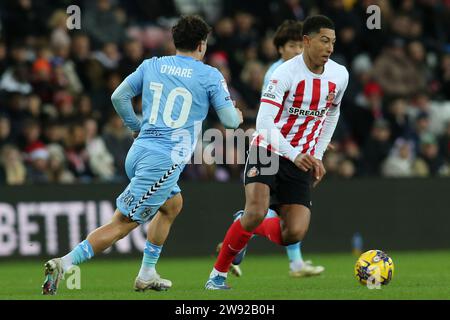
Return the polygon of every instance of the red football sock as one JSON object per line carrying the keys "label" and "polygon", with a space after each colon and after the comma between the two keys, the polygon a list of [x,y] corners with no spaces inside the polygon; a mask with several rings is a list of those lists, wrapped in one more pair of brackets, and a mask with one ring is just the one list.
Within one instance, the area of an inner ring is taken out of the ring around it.
{"label": "red football sock", "polygon": [[274,217],[272,218],[268,218],[264,219],[262,223],[254,230],[254,234],[255,234],[268,238],[270,241],[280,245],[283,245],[283,241],[282,236],[281,227],[280,223],[281,221],[279,217]]}
{"label": "red football sock", "polygon": [[215,264],[214,268],[221,272],[228,272],[231,264],[235,256],[246,246],[252,235],[252,232],[249,232],[243,229],[240,220],[236,220],[231,226],[228,230],[226,234],[218,257]]}

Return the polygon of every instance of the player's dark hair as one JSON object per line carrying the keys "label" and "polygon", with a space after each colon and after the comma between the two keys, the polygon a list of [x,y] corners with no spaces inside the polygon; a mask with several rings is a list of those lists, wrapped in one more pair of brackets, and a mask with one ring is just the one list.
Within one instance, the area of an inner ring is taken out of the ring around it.
{"label": "player's dark hair", "polygon": [[278,28],[275,33],[273,40],[274,45],[278,49],[283,46],[289,41],[302,41],[302,24],[300,21],[292,20],[285,20]]}
{"label": "player's dark hair", "polygon": [[172,29],[173,40],[175,47],[179,50],[190,51],[194,51],[200,43],[202,41],[206,40],[211,28],[201,17],[194,15],[187,16],[183,16]]}
{"label": "player's dark hair", "polygon": [[303,24],[303,35],[310,35],[314,33],[319,33],[321,28],[325,28],[335,30],[335,27],[333,21],[329,18],[323,15],[313,15],[315,16],[310,16],[306,18]]}

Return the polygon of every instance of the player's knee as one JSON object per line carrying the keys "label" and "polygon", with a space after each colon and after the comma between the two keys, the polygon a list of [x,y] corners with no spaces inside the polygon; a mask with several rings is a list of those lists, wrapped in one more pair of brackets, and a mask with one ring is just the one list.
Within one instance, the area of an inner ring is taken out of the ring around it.
{"label": "player's knee", "polygon": [[287,228],[286,236],[284,240],[285,244],[288,245],[298,242],[298,241],[302,241],[306,235],[308,228],[307,226],[298,225],[294,225]]}
{"label": "player's knee", "polygon": [[264,210],[254,210],[256,211],[250,210],[246,210],[242,218],[241,217],[241,222],[242,226],[245,230],[250,231],[254,230],[257,226],[261,224],[264,219],[267,208],[264,212]]}
{"label": "player's knee", "polygon": [[264,217],[267,212],[268,208],[268,201],[265,197],[258,195],[253,195],[255,196],[248,197],[246,201],[245,209],[245,213],[246,212],[254,213],[255,215]]}

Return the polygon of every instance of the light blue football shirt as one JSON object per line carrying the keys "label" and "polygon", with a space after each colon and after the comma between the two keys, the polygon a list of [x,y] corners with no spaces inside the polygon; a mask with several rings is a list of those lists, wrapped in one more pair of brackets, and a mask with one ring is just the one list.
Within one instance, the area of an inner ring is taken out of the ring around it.
{"label": "light blue football shirt", "polygon": [[179,152],[181,156],[190,157],[195,147],[201,128],[202,121],[206,118],[210,104],[216,111],[226,108],[234,108],[225,80],[220,72],[216,69],[190,57],[179,55],[167,56],[159,58],[155,57],[144,61],[126,80],[136,95],[142,94],[142,106],[143,118],[140,133],[135,143],[148,148],[158,148],[158,150],[173,151]]}

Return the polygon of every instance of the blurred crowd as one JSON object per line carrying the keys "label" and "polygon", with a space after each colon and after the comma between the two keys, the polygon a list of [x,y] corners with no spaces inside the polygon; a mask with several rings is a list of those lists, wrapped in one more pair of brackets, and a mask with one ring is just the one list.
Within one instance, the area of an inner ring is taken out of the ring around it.
{"label": "blurred crowd", "polygon": [[[335,22],[337,39],[332,59],[346,66],[350,73],[349,85],[342,103],[340,121],[333,139],[334,150],[327,151],[324,161],[328,177],[351,178],[357,176],[416,177],[450,176],[450,0],[404,0],[394,1],[372,0],[332,0],[328,1],[296,0],[85,0],[2,0],[0,4],[0,184],[55,183],[125,182],[124,161],[133,138],[113,109],[110,99],[113,90],[147,57],[175,54],[170,30],[179,15],[198,13],[213,27],[205,62],[218,68],[226,79],[233,99],[243,111],[245,122],[244,129],[254,129],[264,75],[269,66],[279,58],[272,41],[273,32],[286,19],[304,20],[310,14],[325,14]],[[242,165],[204,165],[187,165],[182,179],[229,181],[242,178]],[[81,30],[68,30],[66,8],[74,3],[81,8]],[[365,8],[376,4],[381,10],[381,28],[370,30],[366,24],[369,15]],[[205,128],[223,129],[212,111],[205,122]],[[133,104],[137,113],[141,113],[141,98],[136,98]],[[230,151],[223,147],[224,156]]]}

